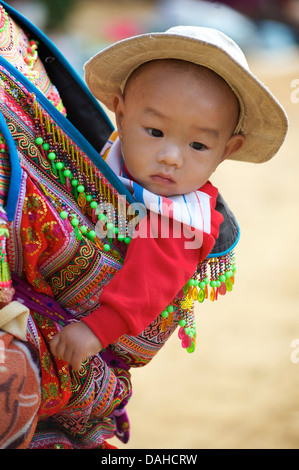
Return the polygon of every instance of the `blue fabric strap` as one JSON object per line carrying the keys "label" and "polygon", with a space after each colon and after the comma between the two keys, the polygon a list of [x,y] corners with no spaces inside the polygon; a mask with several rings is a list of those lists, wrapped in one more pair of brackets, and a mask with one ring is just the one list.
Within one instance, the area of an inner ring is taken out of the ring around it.
{"label": "blue fabric strap", "polygon": [[14,219],[15,212],[17,204],[20,188],[22,174],[22,170],[20,164],[18,153],[13,139],[7,125],[3,115],[0,110],[0,128],[7,145],[9,149],[10,162],[11,166],[11,175],[6,208],[6,212],[8,220],[11,221]]}

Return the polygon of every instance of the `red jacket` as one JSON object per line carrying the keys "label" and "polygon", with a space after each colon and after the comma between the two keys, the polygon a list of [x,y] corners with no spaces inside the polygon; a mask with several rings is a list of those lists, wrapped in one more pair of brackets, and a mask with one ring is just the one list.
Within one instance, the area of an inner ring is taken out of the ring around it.
{"label": "red jacket", "polygon": [[[199,262],[203,260],[209,254],[215,243],[223,217],[215,208],[218,191],[209,181],[199,190],[205,192],[210,196],[211,214],[211,234],[203,233],[203,240],[201,248],[193,249],[185,249],[184,243],[191,240],[182,232],[181,238],[175,238],[171,235],[167,238],[158,237],[136,238],[132,239],[127,251],[123,267],[121,269],[104,289],[100,297],[100,307],[82,320],[89,326],[100,340],[104,348],[115,341],[124,334],[136,336],[142,332],[173,300],[195,271]],[[151,229],[150,212],[147,217],[143,219],[143,223],[147,224],[148,234]],[[159,215],[160,225],[164,222]]]}

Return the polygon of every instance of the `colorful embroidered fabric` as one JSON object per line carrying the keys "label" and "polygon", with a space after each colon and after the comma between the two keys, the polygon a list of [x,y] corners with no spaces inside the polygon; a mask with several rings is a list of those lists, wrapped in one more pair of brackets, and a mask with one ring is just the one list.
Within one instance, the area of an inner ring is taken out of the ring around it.
{"label": "colorful embroidered fabric", "polygon": [[0,135],[0,156],[1,154],[0,163],[0,216],[5,214],[4,208],[6,204],[6,198],[9,185],[10,177],[10,171],[11,173],[9,157],[7,151],[5,142],[4,138]]}
{"label": "colorful embroidered fabric", "polygon": [[[70,193],[55,172],[40,145],[36,143],[35,117],[37,109],[43,116],[43,122],[53,122],[52,118],[36,101],[25,85],[16,80],[12,72],[0,66],[0,79],[2,98],[0,108],[17,150],[22,172],[16,211],[14,219],[8,223],[10,235],[7,241],[7,251],[11,272],[27,281],[38,293],[56,301],[77,319],[98,307],[100,292],[122,265],[126,250],[126,244],[115,241],[108,253],[103,250],[103,243],[97,243],[85,236],[78,239],[74,230],[59,215],[64,208],[74,215],[91,231],[94,227],[92,214],[79,206],[76,192]],[[40,313],[38,309],[31,308],[28,324],[28,341],[40,358],[41,372],[41,402],[38,412],[38,424],[29,446],[31,448],[107,448],[106,440],[116,435],[125,443],[129,437],[129,426],[125,407],[132,393],[129,368],[147,364],[158,351],[177,326],[176,321],[162,333],[160,326],[163,319],[159,317],[139,338],[124,337],[111,349],[86,361],[81,372],[71,371],[68,364],[50,354],[49,341],[62,327],[55,314],[50,318]],[[9,154],[7,146],[2,156],[2,172],[1,195],[4,208],[7,194],[7,187],[10,180]],[[111,189],[114,199],[118,195],[103,177],[104,191]],[[70,137],[64,135],[69,145],[76,148]],[[31,437],[36,421],[34,417],[30,429]],[[89,166],[96,174],[97,168],[89,161]],[[57,125],[55,136],[62,132]],[[24,440],[21,446],[28,445],[28,440]]]}
{"label": "colorful embroidered fabric", "polygon": [[6,14],[7,18],[7,22],[6,26],[0,33],[0,54],[3,57],[33,83],[53,104],[61,112],[65,115],[66,111],[63,104],[56,87],[50,80],[46,72],[45,68],[38,55],[38,42],[33,39],[30,39],[12,18],[8,16],[3,7],[0,4],[0,9],[1,17]]}

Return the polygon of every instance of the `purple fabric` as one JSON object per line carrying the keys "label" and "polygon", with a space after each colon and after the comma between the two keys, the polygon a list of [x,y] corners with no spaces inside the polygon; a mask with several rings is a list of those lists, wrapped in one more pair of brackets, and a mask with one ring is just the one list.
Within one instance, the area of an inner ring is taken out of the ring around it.
{"label": "purple fabric", "polygon": [[130,366],[123,361],[120,357],[113,353],[109,347],[102,351],[101,352],[101,356],[102,358],[110,367],[115,368],[120,368],[125,370],[129,370]]}
{"label": "purple fabric", "polygon": [[44,294],[36,292],[30,284],[13,273],[11,276],[13,281],[13,285],[15,289],[13,300],[18,301],[23,304],[30,309],[35,311],[63,325],[72,322],[76,321],[73,316],[66,311],[52,298]]}

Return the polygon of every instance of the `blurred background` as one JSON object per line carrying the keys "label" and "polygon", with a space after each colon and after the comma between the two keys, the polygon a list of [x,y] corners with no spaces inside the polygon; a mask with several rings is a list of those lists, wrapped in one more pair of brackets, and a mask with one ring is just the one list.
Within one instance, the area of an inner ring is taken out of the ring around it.
{"label": "blurred background", "polygon": [[298,43],[299,37],[299,0],[234,0],[212,1],[188,0],[32,0],[9,0],[7,3],[15,7],[48,35],[67,57],[81,76],[82,74],[82,65],[88,58],[102,48],[114,42],[136,34],[155,31],[163,31],[174,25],[182,24],[198,25],[212,27],[219,29],[234,39],[246,53],[275,54],[290,49]]}
{"label": "blurred background", "polygon": [[192,355],[182,349],[176,333],[148,367],[133,371],[133,396],[128,407],[131,423],[131,439],[125,447],[115,439],[113,443],[121,448],[142,449],[244,449],[299,448],[299,332],[298,245],[299,147],[298,143],[299,111],[299,0],[228,0],[220,2],[193,0],[107,0],[31,0],[7,1],[26,16],[49,36],[82,77],[84,62],[102,48],[113,42],[139,33],[164,30],[179,23],[215,27],[232,37],[246,53],[251,69],[270,89],[284,106],[289,116],[290,128],[285,143],[275,158],[262,166],[228,161],[223,163],[212,178],[238,219],[241,229],[241,239],[236,250],[238,272],[233,292],[215,302],[205,301],[197,310],[197,348]]}

